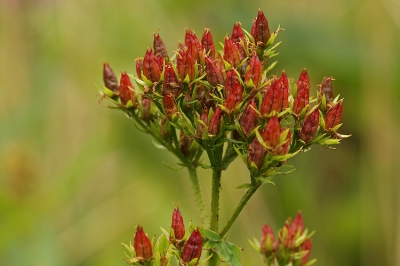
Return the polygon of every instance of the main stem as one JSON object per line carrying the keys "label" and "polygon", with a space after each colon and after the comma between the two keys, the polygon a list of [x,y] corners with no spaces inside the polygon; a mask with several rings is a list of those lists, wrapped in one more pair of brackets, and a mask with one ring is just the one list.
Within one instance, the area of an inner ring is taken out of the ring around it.
{"label": "main stem", "polygon": [[211,209],[211,217],[210,228],[211,230],[216,232],[218,231],[219,211],[219,200],[220,196],[221,178],[221,169],[217,168],[213,168],[212,183],[212,188]]}

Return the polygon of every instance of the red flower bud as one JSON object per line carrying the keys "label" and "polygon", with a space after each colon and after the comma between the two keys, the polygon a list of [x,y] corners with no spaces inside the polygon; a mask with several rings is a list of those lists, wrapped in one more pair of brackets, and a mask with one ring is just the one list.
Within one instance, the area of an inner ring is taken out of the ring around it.
{"label": "red flower bud", "polygon": [[321,98],[323,94],[324,96],[325,94],[326,102],[329,103],[333,102],[334,98],[334,96],[332,84],[333,77],[324,77],[322,83],[318,86],[320,87],[319,102],[321,102]]}
{"label": "red flower bud", "polygon": [[191,145],[194,139],[187,136],[181,131],[180,135],[179,144],[180,152],[181,150],[182,154],[186,156],[186,157],[189,156],[190,148]]}
{"label": "red flower bud", "polygon": [[205,125],[203,125],[204,124],[199,123],[197,128],[196,135],[199,138],[201,138],[205,129],[205,126],[206,125],[208,125],[208,109],[206,108],[204,108],[200,117],[200,119],[204,122]]}
{"label": "red flower bud", "polygon": [[258,119],[257,112],[255,111],[257,108],[254,98],[248,104],[245,109],[239,121],[240,126],[246,136],[249,136],[254,129],[258,124]]}
{"label": "red flower bud", "polygon": [[163,41],[159,35],[160,34],[153,34],[154,38],[153,42],[154,54],[157,55],[155,56],[160,55],[162,58],[167,59],[169,58],[168,53],[166,49],[165,45]]}
{"label": "red flower bud", "polygon": [[142,227],[138,225],[136,233],[134,237],[134,249],[136,253],[136,257],[140,257],[146,260],[150,259],[152,256],[152,246],[150,241],[146,234],[144,232]]}
{"label": "red flower bud", "polygon": [[181,80],[182,81],[184,81],[187,75],[189,77],[189,81],[193,81],[195,76],[195,71],[194,67],[195,61],[186,48],[184,49],[180,49],[178,50],[177,61],[176,61],[178,73]]}
{"label": "red flower bud", "polygon": [[186,31],[185,40],[185,44],[188,50],[194,61],[197,61],[198,64],[202,64],[204,61],[204,56],[203,52],[202,47],[197,37],[194,32],[194,31],[187,29]]}
{"label": "red flower bud", "polygon": [[116,77],[113,71],[109,65],[108,63],[104,63],[103,66],[103,80],[105,87],[114,92],[115,93],[117,93],[119,89],[118,82]]}
{"label": "red flower bud", "polygon": [[244,83],[247,85],[251,79],[253,83],[256,88],[260,86],[260,84],[262,76],[262,70],[263,68],[261,62],[258,57],[257,54],[254,53],[250,60],[250,66],[248,70],[245,75],[245,78]]}
{"label": "red flower bud", "polygon": [[143,58],[137,58],[136,60],[135,58],[136,65],[136,69],[137,77],[140,79],[142,79],[141,73],[143,69],[143,60],[144,62]]}
{"label": "red flower bud", "polygon": [[221,119],[222,121],[223,114],[222,110],[219,106],[211,118],[209,125],[208,132],[213,135],[218,135],[220,131]]}
{"label": "red flower bud", "polygon": [[148,98],[142,98],[142,118],[145,122],[149,122],[151,118],[151,108],[152,100]]}
{"label": "red flower bud", "polygon": [[173,95],[170,93],[163,96],[163,105],[165,114],[167,118],[171,121],[172,121],[174,115],[178,113],[178,112],[174,99]]}
{"label": "red flower bud", "polygon": [[159,54],[158,54],[156,55],[155,56],[155,60],[157,63],[161,71],[162,71],[162,70],[164,66],[165,61],[163,57]]}
{"label": "red flower bud", "polygon": [[231,69],[226,72],[226,77],[224,86],[225,90],[225,95],[229,95],[230,92],[234,83],[235,82],[236,82],[238,78],[236,72],[232,69]]}
{"label": "red flower bud", "polygon": [[240,22],[236,22],[233,27],[231,39],[233,43],[239,43],[241,40],[246,41],[244,33],[242,29],[241,23]]}
{"label": "red flower bud", "polygon": [[280,143],[280,134],[281,132],[279,120],[277,116],[272,116],[269,120],[264,130],[261,134],[262,139],[265,141],[266,145],[272,148],[272,150],[275,150]]}
{"label": "red flower bud", "polygon": [[284,248],[290,250],[294,248],[295,246],[295,233],[292,227],[287,223],[286,223],[284,227],[280,233],[280,238],[283,244]]}
{"label": "red flower bud", "polygon": [[256,136],[250,144],[248,150],[247,161],[249,166],[253,163],[260,169],[262,166],[265,158],[267,154],[267,149],[259,142],[257,137]]}
{"label": "red flower bud", "polygon": [[264,117],[268,116],[272,111],[280,112],[284,110],[284,109],[288,107],[288,79],[286,73],[282,71],[282,74],[280,78],[273,81],[270,88],[267,92],[263,100],[260,111]]}
{"label": "red flower bud", "polygon": [[303,217],[302,216],[301,211],[298,211],[298,212],[292,223],[292,228],[296,235],[298,231],[299,232],[301,232],[298,234],[302,234],[304,229]]}
{"label": "red flower bud", "polygon": [[120,99],[122,104],[125,106],[129,100],[132,100],[132,104],[135,105],[136,103],[136,98],[134,90],[134,86],[133,86],[129,77],[127,73],[125,72],[124,71],[121,75],[119,90]]}
{"label": "red flower bud", "polygon": [[311,253],[312,246],[312,242],[310,238],[307,238],[301,245],[301,249],[304,251],[308,251],[308,252],[305,256],[301,258],[301,265],[305,265],[308,261]]}
{"label": "red flower bud", "polygon": [[191,234],[189,238],[184,245],[181,258],[184,263],[187,263],[194,259],[200,260],[198,259],[201,257],[202,249],[202,237],[200,233],[197,228],[191,233]]}
{"label": "red flower bud", "polygon": [[307,116],[304,120],[304,122],[299,134],[300,139],[307,143],[311,142],[314,138],[317,132],[319,125],[319,109],[315,108],[313,112]]}
{"label": "red flower bud", "polygon": [[308,83],[303,82],[297,83],[300,84],[297,88],[297,95],[293,103],[293,111],[297,116],[300,115],[301,111],[309,104],[309,88],[307,84]]}
{"label": "red flower bud", "polygon": [[207,56],[205,59],[206,71],[207,75],[206,76],[207,80],[210,84],[211,86],[215,87],[219,84],[224,84],[224,80],[223,78],[222,71],[220,68],[216,63],[211,57]]}
{"label": "red flower bud", "polygon": [[253,21],[251,32],[256,44],[263,48],[266,44],[271,36],[270,31],[267,20],[260,8],[258,11],[258,15]]}
{"label": "red flower bud", "polygon": [[[292,138],[292,134],[291,134],[290,130],[289,130],[286,137],[285,142],[282,146],[278,147],[276,154],[277,155],[284,155],[288,153]],[[282,128],[281,131],[281,135],[288,129]]]}
{"label": "red flower bud", "polygon": [[224,60],[228,62],[233,68],[235,68],[239,65],[241,61],[240,58],[240,54],[236,46],[229,37],[225,37],[224,52]]}
{"label": "red flower bud", "polygon": [[289,83],[287,75],[285,71],[283,71],[279,79],[279,82],[281,82],[282,100],[282,104],[281,111],[285,110],[289,105],[288,97],[289,95]]}
{"label": "red flower bud", "polygon": [[177,98],[181,92],[180,84],[173,68],[171,65],[166,65],[165,68],[164,72],[163,91],[163,95],[171,93],[175,98]]}
{"label": "red flower bud", "polygon": [[228,112],[229,113],[233,112],[238,105],[242,102],[242,96],[243,90],[241,85],[237,78],[236,81],[233,83],[232,88],[226,99],[225,106],[227,108]]}
{"label": "red flower bud", "polygon": [[306,84],[309,89],[310,87],[310,81],[308,73],[306,69],[304,68],[302,71],[296,84],[297,86],[298,91],[299,89],[300,88],[302,84]]}
{"label": "red flower bud", "polygon": [[159,64],[156,59],[151,48],[148,48],[143,61],[143,73],[145,77],[149,80],[154,83],[159,81],[161,76],[161,70]]}
{"label": "red flower bud", "polygon": [[172,219],[171,228],[173,229],[175,237],[175,240],[182,240],[185,234],[185,229],[182,215],[181,214],[178,207],[176,207],[173,212]]}
{"label": "red flower bud", "polygon": [[329,110],[326,115],[325,122],[325,130],[328,131],[337,126],[340,122],[342,115],[342,101],[339,101],[337,104],[330,109]]}
{"label": "red flower bud", "polygon": [[201,45],[206,54],[212,58],[215,58],[215,45],[211,34],[210,29],[205,28],[204,31],[204,33],[201,40]]}
{"label": "red flower bud", "polygon": [[261,244],[260,248],[262,253],[266,253],[264,254],[268,257],[275,249],[275,239],[274,234],[270,226],[268,225],[264,225],[262,228],[262,233],[260,243]]}

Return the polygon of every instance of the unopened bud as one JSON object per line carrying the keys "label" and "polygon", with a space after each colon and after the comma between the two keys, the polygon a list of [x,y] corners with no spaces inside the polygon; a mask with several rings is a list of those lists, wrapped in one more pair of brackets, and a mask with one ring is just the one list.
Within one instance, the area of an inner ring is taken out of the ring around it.
{"label": "unopened bud", "polygon": [[196,135],[199,138],[201,138],[205,129],[205,128],[208,124],[208,115],[209,113],[207,108],[204,108],[200,117],[200,120],[205,124],[199,123],[197,128]]}
{"label": "unopened bud", "polygon": [[211,86],[215,87],[219,84],[224,84],[224,80],[223,78],[222,71],[220,68],[216,63],[211,57],[207,56],[205,59],[206,71],[207,75],[206,76],[207,80],[210,84]]}
{"label": "unopened bud", "polygon": [[144,232],[142,227],[138,225],[137,230],[134,239],[134,249],[137,257],[143,258],[145,260],[149,260],[152,256],[152,246],[150,241],[146,234]]}
{"label": "unopened bud", "polygon": [[125,72],[124,71],[121,75],[119,90],[120,99],[122,104],[123,104],[125,107],[129,100],[131,100],[132,101],[132,105],[136,106],[136,96],[134,91],[134,87],[127,73]]}
{"label": "unopened bud", "polygon": [[268,41],[271,35],[267,20],[260,8],[258,11],[258,15],[253,21],[251,32],[256,44],[263,48],[264,48]]}
{"label": "unopened bud", "polygon": [[324,94],[325,96],[326,101],[329,105],[329,103],[333,102],[334,98],[333,88],[332,83],[333,77],[324,77],[322,83],[318,86],[320,87],[319,98],[319,102],[321,102],[321,99]]}
{"label": "unopened bud", "polygon": [[[288,153],[289,151],[290,146],[292,138],[292,135],[289,129],[286,136],[285,142],[282,146],[278,147],[276,154],[277,155],[284,155]],[[283,128],[281,130],[281,137],[287,129]]]}
{"label": "unopened bud", "polygon": [[248,149],[247,162],[250,167],[253,162],[257,167],[259,169],[261,168],[264,162],[265,158],[267,154],[267,149],[259,142],[257,137],[256,136],[250,144]]}
{"label": "unopened bud", "polygon": [[226,77],[224,86],[225,90],[225,95],[229,95],[230,92],[234,83],[238,80],[238,77],[234,69],[231,69],[226,72]]}
{"label": "unopened bud", "polygon": [[148,48],[145,55],[143,62],[143,73],[145,77],[149,80],[154,83],[159,81],[161,76],[161,70],[159,64],[156,59],[151,48]]}
{"label": "unopened bud", "polygon": [[202,237],[200,233],[197,228],[191,233],[191,234],[189,238],[184,245],[181,258],[184,263],[187,263],[195,259],[199,260],[201,256],[202,250]]}
{"label": "unopened bud", "polygon": [[212,117],[211,117],[208,130],[209,134],[214,135],[218,135],[220,131],[221,122],[223,115],[222,109],[219,107],[218,107]]}
{"label": "unopened bud", "polygon": [[276,150],[276,149],[280,143],[280,134],[281,132],[279,120],[277,116],[272,116],[274,117],[271,117],[266,125],[264,130],[261,134],[262,139],[263,139],[267,146],[271,148],[272,150]]}
{"label": "unopened bud", "polygon": [[233,43],[238,43],[242,40],[243,41],[247,40],[245,38],[245,36],[240,22],[236,22],[234,25],[232,32],[231,39]]}
{"label": "unopened bud", "polygon": [[289,224],[288,222],[287,222],[280,233],[280,239],[282,240],[283,246],[285,249],[290,250],[294,248],[295,246],[295,233],[293,229]]}
{"label": "unopened bud", "polygon": [[319,125],[319,109],[315,108],[313,112],[307,116],[304,120],[304,122],[299,134],[300,139],[307,143],[311,142],[314,138],[317,132]]}
{"label": "unopened bud", "polygon": [[142,79],[141,72],[142,74],[143,67],[143,63],[144,59],[140,57],[140,58],[135,59],[136,66],[136,70],[137,76],[139,79]]}
{"label": "unopened bud", "polygon": [[160,34],[153,34],[154,38],[153,43],[154,53],[156,56],[159,55],[163,58],[165,59],[169,59],[168,53],[166,49],[165,45],[163,41],[159,35]]}
{"label": "unopened bud", "polygon": [[180,78],[182,82],[185,81],[185,80],[187,76],[189,80],[187,82],[192,82],[195,76],[195,71],[194,67],[195,61],[191,55],[186,48],[184,49],[179,49],[178,52],[176,61],[178,73]]}
{"label": "unopened bud", "polygon": [[187,29],[186,31],[185,40],[185,44],[188,50],[194,61],[197,61],[198,64],[202,64],[204,61],[204,56],[203,52],[202,47],[194,31]]}
{"label": "unopened bud", "polygon": [[229,37],[225,37],[224,52],[224,60],[226,61],[234,68],[238,67],[241,61],[240,58],[240,54],[236,46]]}
{"label": "unopened bud", "polygon": [[309,103],[309,88],[307,84],[308,83],[303,82],[297,83],[301,84],[297,87],[297,95],[293,103],[293,107],[292,109],[295,115],[296,114],[298,116],[300,115],[302,111]]}
{"label": "unopened bud", "polygon": [[181,90],[178,79],[172,66],[170,65],[166,65],[165,68],[164,72],[163,91],[163,95],[171,93],[175,98],[177,98],[181,92]]}
{"label": "unopened bud", "polygon": [[117,93],[119,90],[118,82],[116,77],[113,71],[109,65],[108,63],[104,63],[103,66],[103,80],[105,87],[114,92],[115,93]]}
{"label": "unopened bud", "polygon": [[303,219],[301,211],[298,211],[298,212],[292,223],[292,229],[293,229],[295,234],[298,234],[298,231],[300,236],[303,233],[304,227]]}
{"label": "unopened bud", "polygon": [[275,239],[274,234],[270,226],[268,225],[264,225],[262,228],[262,233],[260,242],[260,246],[261,252],[265,254],[268,257],[275,249]]}
{"label": "unopened bud", "polygon": [[214,59],[215,57],[215,45],[211,34],[210,29],[205,28],[203,36],[201,40],[201,45],[206,55],[207,55]]}
{"label": "unopened bud", "polygon": [[148,98],[142,98],[142,117],[143,121],[148,122],[151,120],[151,110],[152,100]]}
{"label": "unopened bud", "polygon": [[256,110],[257,108],[256,103],[254,99],[252,99],[248,104],[245,109],[239,121],[241,128],[246,136],[249,136],[254,129],[258,124],[258,116]]}
{"label": "unopened bud", "polygon": [[186,156],[186,157],[189,156],[190,150],[191,145],[194,139],[188,136],[187,136],[181,131],[180,135],[179,144],[180,152],[181,150],[182,154]]}
{"label": "unopened bud", "polygon": [[[185,234],[185,230],[183,218],[180,212],[178,207],[176,207],[173,212],[172,219],[171,228],[172,228],[174,232],[175,240],[182,240]],[[171,238],[170,240],[172,240]]]}
{"label": "unopened bud", "polygon": [[172,121],[174,116],[174,114],[175,116],[178,112],[174,99],[173,95],[170,93],[163,96],[163,105],[165,114],[168,119],[168,120]]}
{"label": "unopened bud", "polygon": [[307,238],[301,245],[301,249],[304,251],[308,251],[301,259],[301,264],[299,265],[306,265],[307,261],[308,262],[311,252],[312,246],[312,242],[310,238]]}
{"label": "unopened bud", "polygon": [[302,71],[296,84],[298,89],[299,89],[301,85],[302,87],[302,84],[306,84],[309,89],[310,87],[310,81],[308,73],[306,69],[304,68]]}
{"label": "unopened bud", "polygon": [[250,60],[250,65],[245,75],[245,76],[244,82],[247,86],[249,83],[251,79],[253,84],[257,89],[258,86],[259,88],[262,76],[262,70],[263,68],[261,62],[258,57],[257,54],[254,53]]}
{"label": "unopened bud", "polygon": [[341,100],[327,112],[325,120],[325,130],[328,131],[332,129],[337,126],[340,122],[342,115],[342,100]]}
{"label": "unopened bud", "polygon": [[235,109],[242,101],[243,95],[242,97],[243,90],[241,85],[238,79],[236,79],[236,80],[233,84],[229,94],[228,95],[225,104],[225,106],[228,111],[228,113],[232,113]]}

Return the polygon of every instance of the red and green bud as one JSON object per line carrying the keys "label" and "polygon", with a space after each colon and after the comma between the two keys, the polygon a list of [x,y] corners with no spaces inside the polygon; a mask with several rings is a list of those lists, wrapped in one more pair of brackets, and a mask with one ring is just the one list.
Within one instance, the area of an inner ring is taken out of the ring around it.
{"label": "red and green bud", "polygon": [[232,32],[231,39],[233,43],[238,43],[242,40],[244,42],[246,41],[245,36],[240,22],[236,22],[234,25]]}
{"label": "red and green bud", "polygon": [[342,100],[341,100],[327,112],[325,120],[325,130],[328,131],[332,129],[337,126],[340,122],[342,115]]}
{"label": "red and green bud", "polygon": [[248,149],[247,160],[249,167],[253,162],[257,167],[259,170],[262,166],[264,162],[265,158],[267,154],[267,149],[259,142],[257,137],[256,136],[250,144]]}
{"label": "red and green bud", "polygon": [[227,62],[234,68],[238,67],[241,61],[240,59],[240,55],[239,51],[236,46],[229,37],[225,37],[224,50],[224,60]]}
{"label": "red and green bud", "polygon": [[173,240],[182,240],[185,234],[185,230],[183,218],[179,209],[179,207],[176,207],[173,212],[172,219],[171,227],[174,232],[175,239]]}
{"label": "red and green bud", "polygon": [[208,130],[209,134],[214,135],[218,135],[220,131],[221,121],[223,117],[223,112],[221,108],[219,107],[218,107],[212,117],[211,117]]}
{"label": "red and green bud", "polygon": [[138,225],[134,238],[134,249],[137,257],[143,258],[145,260],[149,260],[152,256],[152,247],[150,239],[147,236],[144,232],[142,227]]}
{"label": "red and green bud", "polygon": [[269,89],[263,99],[263,101],[261,105],[260,112],[264,118],[265,117],[268,116],[272,111],[281,112],[284,105],[285,100],[284,99],[284,95],[285,95],[282,82],[280,82],[280,79],[275,79],[272,83]]}
{"label": "red and green bud", "polygon": [[143,63],[144,59],[140,57],[140,58],[135,59],[136,66],[136,70],[137,76],[139,79],[143,79],[142,78],[141,74],[142,76],[143,67]]}
{"label": "red and green bud", "polygon": [[281,243],[285,249],[290,250],[294,248],[295,246],[295,240],[296,240],[295,236],[295,232],[288,222],[286,223],[282,230],[281,232],[280,230],[280,239]]}
{"label": "red and green bud", "polygon": [[304,251],[308,251],[301,259],[301,264],[299,265],[306,265],[307,261],[308,262],[311,252],[312,246],[312,242],[310,238],[307,238],[301,245],[301,249]]}
{"label": "red and green bud", "polygon": [[253,21],[251,32],[256,44],[263,48],[264,48],[268,41],[271,35],[267,20],[260,8],[258,11],[258,15]]}
{"label": "red and green bud", "polygon": [[234,83],[237,82],[238,78],[238,77],[234,69],[231,69],[226,72],[226,77],[224,86],[225,90],[225,95],[229,95],[230,92]]}
{"label": "red and green bud", "polygon": [[185,49],[179,49],[178,52],[176,61],[178,73],[181,80],[183,82],[188,75],[189,81],[189,82],[193,81],[195,76],[195,61],[187,49],[188,48],[183,48]]}
{"label": "red and green bud", "polygon": [[254,129],[258,124],[258,116],[256,111],[257,109],[256,103],[254,99],[252,99],[248,104],[245,109],[239,121],[239,123],[243,132],[246,136],[249,136]]}
{"label": "red and green bud", "polygon": [[298,89],[304,84],[306,84],[309,89],[310,87],[310,81],[308,73],[306,69],[304,68],[302,71],[296,84],[297,85],[297,89]]}
{"label": "red and green bud", "polygon": [[154,53],[156,56],[159,55],[164,59],[169,59],[168,53],[165,45],[163,41],[159,35],[160,34],[153,34],[154,38],[153,43]]}
{"label": "red and green bud", "polygon": [[262,75],[262,73],[263,69],[262,64],[257,55],[258,54],[253,54],[253,55],[250,60],[250,65],[245,75],[244,84],[245,82],[246,86],[249,84],[250,80],[252,80],[252,82],[256,88],[260,86]]}
{"label": "red and green bud", "polygon": [[225,104],[225,106],[228,111],[228,113],[232,113],[235,109],[242,101],[243,95],[242,97],[243,90],[241,85],[237,78],[236,80],[233,84],[231,89],[227,97]]}
{"label": "red and green bud", "polygon": [[181,130],[179,142],[179,146],[180,150],[185,157],[189,156],[190,150],[191,145],[193,141],[193,138],[186,136]]}
{"label": "red and green bud", "polygon": [[154,83],[159,81],[161,76],[161,70],[162,70],[159,65],[159,63],[156,59],[151,48],[148,48],[143,61],[143,73],[145,77],[149,80]]}
{"label": "red and green bud", "polygon": [[202,115],[201,113],[200,120],[204,122],[204,126],[202,123],[199,123],[197,128],[196,135],[199,138],[201,138],[205,129],[205,128],[208,124],[208,115],[209,113],[207,108],[203,108]]}
{"label": "red and green bud", "polygon": [[312,113],[307,116],[304,120],[304,122],[299,134],[300,139],[307,143],[311,142],[314,138],[317,132],[319,125],[319,109],[315,108]]}
{"label": "red and green bud", "polygon": [[197,228],[191,233],[191,234],[189,238],[184,245],[181,258],[184,263],[188,263],[194,259],[195,259],[199,260],[201,256],[202,250],[202,237],[200,233]]}
{"label": "red and green bud", "polygon": [[203,52],[202,47],[197,37],[194,32],[194,31],[187,29],[186,31],[185,40],[185,44],[188,50],[194,61],[197,61],[198,64],[202,64],[204,61],[204,56]]}
{"label": "red and green bud", "polygon": [[268,225],[264,225],[262,228],[262,233],[260,243],[260,248],[261,252],[265,254],[267,257],[273,253],[275,249],[275,237],[273,232],[270,226]]}
{"label": "red and green bud", "polygon": [[166,65],[165,68],[164,73],[163,90],[163,94],[171,94],[176,98],[180,95],[181,91],[180,85],[178,79],[174,70],[172,66],[170,65]]}
{"label": "red and green bud", "polygon": [[179,112],[178,111],[175,103],[174,96],[170,93],[163,96],[163,105],[165,114],[168,119],[168,120],[172,121],[174,116],[175,115]]}
{"label": "red and green bud", "polygon": [[222,71],[221,69],[211,57],[207,56],[206,56],[205,60],[206,70],[207,75],[206,76],[207,80],[211,86],[215,87],[220,84],[224,84],[224,81]]}
{"label": "red and green bud", "polygon": [[136,105],[136,96],[134,91],[134,87],[127,73],[125,72],[124,71],[121,75],[119,90],[120,99],[122,104],[123,104],[125,107],[129,100],[131,100],[133,105]]}
{"label": "red and green bud", "polygon": [[321,102],[321,99],[324,94],[325,96],[326,102],[329,103],[333,102],[334,98],[333,88],[332,83],[333,77],[324,77],[322,83],[318,86],[320,87],[319,98],[319,102]]}
{"label": "red and green bud", "polygon": [[117,93],[119,90],[118,82],[116,77],[113,71],[109,65],[108,63],[104,63],[103,66],[103,80],[105,87],[114,92],[115,93]]}
{"label": "red and green bud", "polygon": [[303,219],[301,211],[298,211],[298,212],[292,223],[292,229],[293,229],[295,234],[298,234],[298,231],[300,236],[303,233],[304,227]]}
{"label": "red and green bud", "polygon": [[295,99],[294,100],[292,109],[295,115],[299,116],[304,108],[309,104],[309,88],[306,82],[298,82],[297,93],[297,95]]}
{"label": "red and green bud", "polygon": [[276,150],[276,149],[280,143],[280,136],[281,132],[279,120],[277,116],[272,116],[269,120],[264,130],[261,134],[261,136],[267,146],[271,148],[272,150]]}
{"label": "red and green bud", "polygon": [[201,45],[206,55],[210,56],[211,58],[215,58],[215,45],[211,34],[210,29],[206,28],[204,29],[204,33],[201,40]]}
{"label": "red and green bud", "polygon": [[[276,154],[277,155],[284,155],[288,153],[289,151],[290,146],[292,138],[292,133],[291,135],[290,129],[287,133],[286,137],[285,142],[282,146],[278,147]],[[286,128],[282,128],[281,131],[281,136],[287,130]]]}
{"label": "red and green bud", "polygon": [[151,119],[152,118],[151,111],[152,100],[148,98],[142,98],[142,120],[146,122],[149,122]]}

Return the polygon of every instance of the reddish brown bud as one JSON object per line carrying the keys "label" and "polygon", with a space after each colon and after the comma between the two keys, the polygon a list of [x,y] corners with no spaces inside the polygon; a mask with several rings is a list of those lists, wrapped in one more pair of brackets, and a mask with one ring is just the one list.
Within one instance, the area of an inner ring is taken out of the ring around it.
{"label": "reddish brown bud", "polygon": [[159,67],[159,68],[161,71],[161,73],[164,66],[165,61],[163,57],[159,54],[158,54],[156,55],[155,56],[155,60],[157,63]]}
{"label": "reddish brown bud", "polygon": [[208,125],[208,109],[206,108],[204,108],[200,117],[200,120],[204,122],[204,126],[202,123],[199,123],[197,128],[196,135],[199,138],[201,138],[205,129],[205,125]]}
{"label": "reddish brown bud", "polygon": [[310,81],[308,73],[306,69],[304,68],[302,71],[296,84],[297,86],[298,91],[299,89],[302,85],[302,84],[306,84],[309,89],[310,87]]}
{"label": "reddish brown bud", "polygon": [[240,58],[240,54],[236,46],[229,37],[225,37],[224,52],[224,60],[228,62],[233,68],[235,68],[239,65],[241,61]]}
{"label": "reddish brown bud", "polygon": [[180,79],[182,81],[186,80],[185,79],[187,75],[189,79],[189,82],[194,80],[195,75],[195,71],[194,67],[195,61],[186,48],[184,49],[180,49],[178,50],[177,61],[177,68]]}
{"label": "reddish brown bud", "polygon": [[321,99],[322,95],[325,95],[326,101],[328,103],[333,102],[334,98],[334,96],[332,84],[333,77],[324,77],[322,83],[318,86],[320,87],[320,91],[319,98],[320,96],[319,102],[321,102]]}
{"label": "reddish brown bud", "polygon": [[229,95],[229,94],[234,83],[235,82],[236,82],[238,78],[236,72],[232,69],[231,69],[226,72],[226,77],[224,86],[225,90],[225,95]]}
{"label": "reddish brown bud", "polygon": [[142,58],[137,58],[136,60],[135,58],[136,65],[136,69],[137,77],[140,79],[142,79],[141,72],[142,74],[143,67],[143,63],[144,59]]}
{"label": "reddish brown bud", "polygon": [[283,71],[280,76],[279,81],[281,83],[282,103],[281,111],[285,110],[289,105],[288,97],[289,95],[289,83],[287,75],[285,71]]}
{"label": "reddish brown bud", "polygon": [[187,263],[194,259],[200,260],[198,259],[201,257],[202,249],[202,237],[200,233],[197,228],[191,233],[191,234],[189,238],[184,245],[181,258],[184,263]]}
{"label": "reddish brown bud", "polygon": [[194,31],[187,29],[186,31],[185,40],[185,44],[188,50],[194,61],[197,61],[198,64],[202,64],[204,61],[204,56],[203,52],[202,47],[197,37],[194,32]]}
{"label": "reddish brown bud", "polygon": [[222,121],[223,114],[222,109],[219,107],[218,107],[212,117],[211,117],[208,130],[209,134],[216,135],[218,135],[220,131],[221,119]]}
{"label": "reddish brown bud", "polygon": [[262,228],[262,233],[260,242],[260,246],[261,252],[268,256],[275,250],[275,239],[274,234],[270,226],[268,225],[264,225]]}
{"label": "reddish brown bud", "polygon": [[326,115],[325,122],[325,130],[328,131],[337,126],[340,122],[342,115],[342,101],[339,101],[337,104],[330,109],[329,110]]}
{"label": "reddish brown bud", "polygon": [[258,15],[253,21],[251,32],[256,44],[263,48],[267,43],[271,35],[267,20],[260,8],[258,11]]}
{"label": "reddish brown bud", "polygon": [[271,117],[266,125],[264,130],[261,134],[262,139],[264,140],[267,146],[271,147],[272,150],[275,150],[280,143],[280,134],[281,132],[279,120],[277,116],[272,116],[274,117]]}
{"label": "reddish brown bud", "polygon": [[132,104],[135,105],[136,103],[136,98],[134,90],[134,88],[128,75],[125,71],[121,75],[119,90],[120,99],[122,104],[125,106],[129,100],[132,100]]}
{"label": "reddish brown bud", "polygon": [[204,51],[205,50],[206,55],[210,56],[211,58],[215,58],[215,45],[211,34],[210,29],[205,28],[204,31],[204,33],[201,40],[201,44]]}
{"label": "reddish brown bud", "polygon": [[154,83],[159,81],[161,76],[161,70],[159,64],[156,59],[151,48],[148,48],[143,61],[143,73],[145,77],[149,80]]}
{"label": "reddish brown bud", "polygon": [[154,54],[157,55],[155,56],[160,55],[162,58],[167,59],[169,58],[165,45],[163,41],[159,35],[160,34],[153,34],[154,38],[153,42]]}
{"label": "reddish brown bud", "polygon": [[304,251],[308,251],[306,255],[305,256],[301,258],[301,265],[305,265],[308,261],[311,253],[312,246],[312,242],[310,238],[307,238],[301,245],[301,249]]}
{"label": "reddish brown bud", "polygon": [[303,219],[301,211],[298,211],[298,212],[292,223],[292,229],[293,229],[295,234],[297,234],[299,231],[299,234],[302,234],[304,229],[304,226]]}
{"label": "reddish brown bud", "polygon": [[262,76],[262,70],[263,68],[261,62],[258,57],[257,54],[253,54],[253,55],[250,60],[250,66],[248,70],[245,75],[245,78],[244,83],[247,85],[251,79],[253,83],[256,88],[260,86],[260,84]]}
{"label": "reddish brown bud", "polygon": [[236,78],[236,80],[233,84],[229,94],[228,95],[225,104],[226,109],[227,107],[228,113],[232,113],[235,109],[242,101],[242,96],[243,90],[241,85],[239,81]]}
{"label": "reddish brown bud", "polygon": [[212,58],[208,56],[207,55],[205,59],[206,71],[207,75],[206,76],[207,80],[210,84],[211,86],[215,87],[219,84],[224,84],[224,81],[221,69],[220,68]]}
{"label": "reddish brown bud", "polygon": [[170,65],[166,65],[165,68],[164,72],[163,91],[163,95],[171,93],[175,98],[177,98],[181,92],[181,90],[178,79],[172,66]]}
{"label": "reddish brown bud", "polygon": [[181,131],[180,135],[179,144],[180,152],[181,150],[182,154],[186,156],[186,157],[189,156],[190,148],[193,141],[193,138],[187,136]]}
{"label": "reddish brown bud", "polygon": [[239,121],[241,128],[246,136],[249,136],[254,129],[258,124],[258,118],[256,110],[257,108],[256,103],[254,99],[252,99],[248,104],[245,109]]}
{"label": "reddish brown bud", "polygon": [[151,118],[151,110],[152,100],[148,98],[142,98],[142,118],[145,122],[149,122]]}
{"label": "reddish brown bud", "polygon": [[144,232],[142,227],[138,225],[136,233],[134,237],[134,249],[136,253],[136,257],[138,257],[142,258],[145,260],[151,259],[152,255],[152,246],[150,241],[146,234]]}
{"label": "reddish brown bud", "polygon": [[300,84],[297,88],[297,95],[293,103],[293,111],[297,116],[300,115],[301,111],[309,104],[309,88],[307,84],[308,83],[303,82],[297,83]]}
{"label": "reddish brown bud", "polygon": [[[277,155],[284,155],[288,153],[289,152],[289,148],[291,143],[292,137],[290,130],[289,130],[286,137],[285,142],[282,146],[278,147],[276,154]],[[281,131],[281,135],[288,129],[282,128]]]}
{"label": "reddish brown bud", "polygon": [[170,93],[163,96],[163,105],[165,114],[167,118],[171,121],[172,121],[174,115],[178,113],[178,112],[174,99],[173,95]]}
{"label": "reddish brown bud", "polygon": [[178,207],[176,207],[173,212],[172,219],[171,228],[173,229],[175,237],[175,240],[182,240],[185,234],[185,230],[183,218],[180,212]]}
{"label": "reddish brown bud", "polygon": [[300,139],[307,143],[313,140],[317,132],[319,125],[319,109],[315,108],[313,112],[307,116],[304,120],[304,122],[299,134]]}
{"label": "reddish brown bud", "polygon": [[262,166],[265,158],[267,154],[267,149],[259,142],[257,137],[256,136],[250,144],[248,150],[247,161],[249,166],[253,163],[260,169]]}
{"label": "reddish brown bud", "polygon": [[117,93],[119,89],[118,82],[116,77],[113,71],[109,65],[108,63],[104,63],[103,66],[103,80],[105,87],[114,92],[115,93]]}
{"label": "reddish brown bud", "polygon": [[234,25],[232,32],[231,38],[234,43],[238,43],[242,40],[243,41],[245,41],[245,36],[240,22],[236,22]]}

